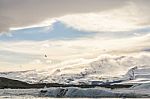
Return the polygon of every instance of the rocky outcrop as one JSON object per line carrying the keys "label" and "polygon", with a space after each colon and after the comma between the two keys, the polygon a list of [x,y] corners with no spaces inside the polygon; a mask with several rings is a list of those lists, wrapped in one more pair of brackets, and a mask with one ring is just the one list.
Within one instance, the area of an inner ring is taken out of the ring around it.
{"label": "rocky outcrop", "polygon": [[102,87],[114,89],[117,88],[128,88],[132,86],[133,85],[123,85],[119,84],[121,85],[117,84],[112,85],[110,84],[95,85],[85,85],[87,84],[83,85],[79,85],[65,84],[51,83],[41,83],[33,84],[29,84],[25,82],[20,81],[6,78],[2,77],[0,77],[0,89],[8,88],[15,89],[22,89],[37,88],[52,87],[74,87],[83,88],[87,88]]}
{"label": "rocky outcrop", "polygon": [[9,78],[0,77],[0,87],[1,89],[6,88],[26,88],[30,85],[28,83],[16,80],[8,79]]}

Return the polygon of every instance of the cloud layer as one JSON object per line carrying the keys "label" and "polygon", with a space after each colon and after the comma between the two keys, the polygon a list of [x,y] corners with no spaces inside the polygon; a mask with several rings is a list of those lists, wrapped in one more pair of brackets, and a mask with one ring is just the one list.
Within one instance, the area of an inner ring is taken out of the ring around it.
{"label": "cloud layer", "polygon": [[113,3],[112,0],[41,0],[43,1],[39,0],[0,0],[0,32],[4,32],[9,30],[9,28],[14,27],[21,27],[25,26],[32,25],[39,23],[50,18],[59,17],[67,14],[80,13],[98,12],[106,10],[108,10],[121,7],[125,5],[128,0],[113,0]]}
{"label": "cloud layer", "polygon": [[[38,69],[49,66],[51,67],[53,63],[54,64],[69,60],[74,61],[74,60],[83,58],[84,59],[92,59],[96,57],[104,54],[115,55],[125,55],[142,52],[147,52],[148,54],[147,48],[150,48],[150,34],[139,37],[126,38],[118,39],[105,39],[98,37],[100,36],[93,38],[84,38],[76,40],[71,40],[67,41],[61,40],[51,41],[53,40],[41,41],[25,41],[13,42],[15,41],[7,42],[0,42],[1,47],[0,52],[0,63],[1,65],[6,67],[10,66],[17,67],[21,65],[25,67],[24,68],[28,69],[28,66],[31,66],[33,68]],[[45,53],[48,57],[46,58],[44,57]]]}
{"label": "cloud layer", "polygon": [[[150,14],[149,16],[150,8],[149,10],[150,0],[41,0],[0,0],[0,33],[9,32],[5,35],[0,35],[0,54],[0,65],[5,66],[12,66],[17,67],[21,65],[25,66],[24,69],[29,67],[36,68],[40,68],[50,66],[54,63],[58,63],[66,61],[71,61],[83,59],[92,59],[100,55],[105,54],[115,55],[126,54],[131,54],[135,53],[144,52],[149,53],[150,43],[150,26]],[[26,29],[22,29],[22,27],[29,27]],[[48,57],[46,58],[44,57],[45,53]],[[63,38],[70,38],[68,39],[61,39]],[[6,67],[2,67],[3,69]]]}
{"label": "cloud layer", "polygon": [[[136,21],[138,18],[139,22],[138,25],[149,25],[150,23],[150,17],[149,13],[150,11],[149,4],[150,6],[150,1],[148,0],[113,0],[113,3],[112,0],[60,0],[34,0],[0,0],[0,33],[9,31],[10,28],[17,27],[21,27],[39,24],[42,22],[51,18],[60,17],[66,15],[68,15],[78,13],[85,13],[102,12],[108,10],[119,9],[125,6],[134,5],[134,8],[133,6],[124,12],[125,13],[131,12],[130,13],[128,16],[129,17],[134,17]],[[130,15],[136,13],[138,15]]]}

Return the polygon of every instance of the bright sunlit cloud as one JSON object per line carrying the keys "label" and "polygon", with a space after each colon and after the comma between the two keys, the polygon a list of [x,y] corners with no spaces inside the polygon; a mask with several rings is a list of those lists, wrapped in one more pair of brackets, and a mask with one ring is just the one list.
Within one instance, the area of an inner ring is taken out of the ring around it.
{"label": "bright sunlit cloud", "polygon": [[68,15],[61,18],[60,17],[60,21],[64,22],[66,24],[71,27],[73,27],[79,30],[91,31],[98,32],[104,32],[109,31],[107,32],[122,31],[128,31],[143,27],[143,25],[140,25],[146,18],[141,15],[140,11],[136,5],[132,3],[130,3],[130,5],[117,9],[109,10],[110,11],[105,11],[98,13],[80,14]]}
{"label": "bright sunlit cloud", "polygon": [[[42,66],[41,69],[44,66],[48,67],[54,64],[65,61],[70,60],[80,59],[81,58],[86,59],[90,59],[95,58],[100,55],[103,54],[108,54],[112,55],[123,54],[136,53],[141,51],[145,48],[146,48],[150,47],[149,40],[150,42],[149,35],[146,35],[141,37],[137,37],[118,39],[99,39],[98,37],[92,38],[87,38],[75,40],[65,41],[61,40],[51,41],[38,41],[40,42],[32,41],[10,42],[4,42],[2,43],[1,41],[1,47],[0,52],[5,51],[11,53],[7,56],[6,55],[8,54],[2,54],[1,57],[6,57],[8,58],[6,59],[0,59],[10,63],[9,59],[13,57],[14,61],[20,66],[20,64],[24,66],[24,65],[31,66],[32,64],[32,67],[37,68],[36,66]],[[18,58],[20,57],[25,57],[20,60]],[[44,55],[48,55],[47,56],[45,59]],[[22,61],[22,63],[18,62],[16,61]]]}

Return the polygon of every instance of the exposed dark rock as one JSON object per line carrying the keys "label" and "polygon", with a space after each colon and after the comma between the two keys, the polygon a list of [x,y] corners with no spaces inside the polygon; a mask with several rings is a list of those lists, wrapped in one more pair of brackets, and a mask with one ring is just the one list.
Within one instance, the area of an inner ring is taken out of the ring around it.
{"label": "exposed dark rock", "polygon": [[0,77],[0,87],[1,89],[6,88],[27,88],[29,84],[28,83],[16,80],[8,79],[9,78]]}
{"label": "exposed dark rock", "polygon": [[21,88],[20,89],[39,88],[43,88],[48,87],[46,88],[51,87],[74,87],[87,88],[102,87],[114,89],[117,88],[128,88],[134,86],[132,85],[123,85],[119,84],[113,85],[109,84],[95,85],[85,85],[87,84],[83,85],[79,85],[65,84],[51,83],[41,83],[33,84],[29,84],[25,82],[20,81],[6,78],[2,77],[0,77],[0,89],[9,88],[13,89],[17,89]]}

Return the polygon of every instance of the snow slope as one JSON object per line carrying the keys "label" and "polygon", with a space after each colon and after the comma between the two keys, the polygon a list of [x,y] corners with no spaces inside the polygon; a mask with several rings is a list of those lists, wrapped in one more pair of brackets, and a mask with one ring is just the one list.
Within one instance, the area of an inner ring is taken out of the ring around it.
{"label": "snow slope", "polygon": [[[46,68],[42,70],[32,70],[24,71],[4,72],[0,72],[0,76],[23,81],[30,83],[42,83],[44,82],[49,83],[47,82],[52,83],[50,82],[69,84],[67,83],[74,84],[78,84],[89,83],[92,81],[102,81],[107,82],[105,81],[122,80],[128,80],[123,82],[126,83],[133,82],[137,82],[139,83],[143,81],[144,82],[149,82],[150,80],[150,68],[149,64],[150,64],[149,58],[150,60],[150,55],[146,54],[141,54],[139,55],[123,55],[118,56],[106,55],[102,55],[96,58],[92,59],[82,59],[70,60],[54,65],[48,67],[50,68]],[[135,79],[131,79],[132,72],[130,68],[137,67],[135,71]]]}

